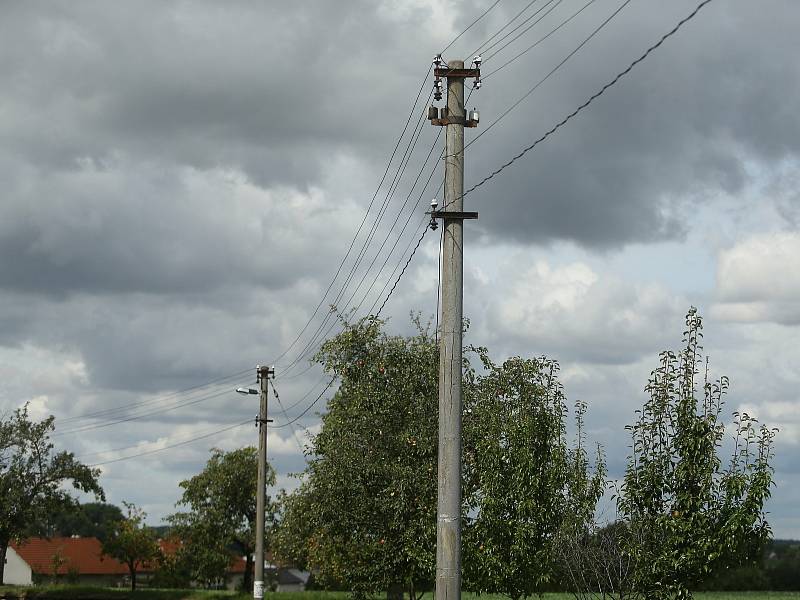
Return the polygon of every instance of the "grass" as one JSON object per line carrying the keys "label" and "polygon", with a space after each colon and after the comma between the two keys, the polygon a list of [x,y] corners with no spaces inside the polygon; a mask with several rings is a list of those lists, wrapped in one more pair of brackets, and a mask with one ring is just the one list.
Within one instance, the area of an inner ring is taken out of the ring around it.
{"label": "grass", "polygon": [[[0,586],[0,598],[24,598],[28,600],[250,600],[251,595],[221,590],[203,590],[143,589],[132,592],[126,589],[70,585],[25,586]],[[695,600],[800,600],[800,592],[700,592],[695,594]],[[308,591],[306,592],[269,592],[265,594],[265,600],[346,600],[350,595],[344,592]],[[466,600],[509,600],[504,596],[489,594],[478,595],[464,592],[462,596]],[[544,594],[544,600],[574,600],[570,594]],[[433,600],[433,595],[426,595],[424,599]]]}

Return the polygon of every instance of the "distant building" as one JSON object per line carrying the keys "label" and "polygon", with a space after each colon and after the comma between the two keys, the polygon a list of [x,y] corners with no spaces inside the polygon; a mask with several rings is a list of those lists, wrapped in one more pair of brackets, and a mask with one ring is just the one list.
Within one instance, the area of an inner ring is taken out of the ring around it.
{"label": "distant building", "polygon": [[280,592],[300,592],[304,591],[311,575],[310,572],[292,568],[280,568],[275,571],[276,587],[275,591]]}

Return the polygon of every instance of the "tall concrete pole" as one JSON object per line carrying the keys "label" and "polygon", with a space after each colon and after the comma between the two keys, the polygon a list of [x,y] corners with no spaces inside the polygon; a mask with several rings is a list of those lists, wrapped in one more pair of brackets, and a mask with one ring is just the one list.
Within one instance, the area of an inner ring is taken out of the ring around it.
{"label": "tall concrete pole", "polygon": [[[444,204],[442,208],[443,231],[441,302],[441,330],[439,374],[439,423],[436,600],[460,600],[461,582],[461,423],[462,401],[462,325],[463,301],[463,218],[448,218],[446,212],[463,212],[464,150],[464,76],[447,77],[447,112]],[[449,61],[448,69],[464,69],[464,61]]]}
{"label": "tall concrete pole", "polygon": [[259,439],[258,450],[258,476],[256,502],[256,535],[253,598],[257,600],[263,599],[264,594],[264,570],[265,554],[264,549],[265,531],[266,479],[267,453],[268,396],[268,378],[274,374],[274,368],[259,366],[257,370],[257,376],[260,383],[260,406],[258,422]]}

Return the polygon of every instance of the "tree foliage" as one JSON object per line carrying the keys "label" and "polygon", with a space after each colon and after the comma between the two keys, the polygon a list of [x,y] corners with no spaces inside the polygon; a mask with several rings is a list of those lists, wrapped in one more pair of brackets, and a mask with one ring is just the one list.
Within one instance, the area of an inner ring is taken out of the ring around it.
{"label": "tree foliage", "polygon": [[68,537],[74,536],[85,537],[95,537],[101,541],[105,540],[108,532],[115,522],[122,521],[125,517],[123,511],[117,505],[95,502],[79,504],[75,506],[68,506],[61,510],[47,516],[47,523],[46,528],[48,535]]}
{"label": "tree foliage", "polygon": [[[341,583],[359,595],[371,595],[402,587],[413,600],[432,585],[435,576],[438,422],[438,350],[435,340],[417,320],[418,334],[409,337],[385,335],[380,320],[369,319],[346,325],[342,333],[324,344],[318,356],[326,371],[340,379],[340,387],[329,402],[320,433],[314,438],[303,485],[285,499],[276,541],[279,558],[313,570],[325,584]],[[463,442],[465,461],[463,488],[464,561],[475,561],[470,580],[476,590],[502,592],[514,597],[531,593],[537,584],[547,580],[553,562],[525,556],[535,542],[550,543],[555,531],[567,523],[567,512],[576,519],[579,496],[595,497],[603,476],[593,479],[586,475],[587,462],[583,447],[568,449],[565,439],[563,395],[556,381],[556,365],[550,361],[513,359],[501,366],[492,365],[484,349],[479,349],[487,373],[477,375],[465,360]],[[490,578],[476,574],[493,568]],[[514,578],[514,569],[525,569]]]}
{"label": "tree foliage", "polygon": [[592,471],[585,444],[583,422],[586,406],[582,402],[576,405],[576,438],[574,446],[570,447],[566,425],[567,406],[562,386],[557,378],[558,364],[544,357],[536,359],[512,358],[496,366],[481,349],[485,373],[477,377],[467,421],[472,433],[465,458],[468,482],[466,499],[469,517],[465,526],[466,582],[475,592],[499,592],[516,599],[545,591],[557,567],[555,543],[567,531],[583,531],[593,518],[596,505],[605,488],[603,459],[599,452]]}
{"label": "tree foliage", "polygon": [[145,565],[154,566],[160,555],[159,547],[154,531],[145,524],[146,513],[132,503],[123,502],[126,512],[125,518],[120,521],[116,521],[111,524],[107,537],[103,544],[103,552],[125,564],[128,568],[131,581],[131,590],[135,590],[137,574]]}
{"label": "tree foliage", "polygon": [[54,416],[37,422],[29,417],[27,405],[17,410],[8,418],[0,420],[0,583],[2,585],[6,553],[9,543],[24,536],[47,532],[45,516],[76,505],[77,501],[64,486],[68,481],[75,490],[93,494],[100,499],[104,499],[103,491],[98,482],[99,470],[90,468],[76,460],[73,454],[68,452],[54,452],[50,437],[54,427]]}
{"label": "tree foliage", "polygon": [[[329,402],[320,434],[315,437],[305,483],[291,499],[283,520],[285,529],[294,528],[296,536],[280,533],[278,552],[283,556],[303,560],[306,566],[319,571],[318,578],[328,583],[345,582],[358,594],[368,594],[402,585],[415,599],[421,583],[433,580],[435,566],[436,464],[436,348],[427,332],[409,338],[384,336],[380,321],[373,320],[346,327],[343,333],[325,343],[318,356],[326,371],[340,378],[342,384]],[[297,519],[307,519],[306,524],[298,526]]]}
{"label": "tree foliage", "polygon": [[[245,589],[251,589],[253,558],[255,538],[257,477],[257,450],[253,447],[247,447],[227,452],[212,448],[211,456],[202,472],[180,483],[184,491],[178,504],[188,507],[189,511],[176,513],[169,518],[174,532],[183,542],[180,552],[185,555],[192,571],[192,578],[208,586],[213,585],[223,579],[235,555],[246,556],[247,562],[244,585]],[[275,503],[269,496],[266,503],[268,526],[274,519]],[[268,487],[275,486],[275,471],[268,464],[266,483]]]}
{"label": "tree foliage", "polygon": [[693,307],[687,315],[683,349],[678,353],[667,351],[661,353],[659,366],[652,373],[646,389],[649,396],[630,429],[633,445],[618,502],[618,509],[631,531],[626,549],[635,559],[634,589],[649,598],[691,597],[690,589],[699,583],[711,572],[736,564],[759,551],[770,532],[763,510],[772,486],[772,444],[775,433],[746,414],[735,413],[732,455],[726,467],[720,457],[726,430],[721,418],[723,401],[728,389],[728,378],[711,379],[707,360],[702,357],[702,319]]}

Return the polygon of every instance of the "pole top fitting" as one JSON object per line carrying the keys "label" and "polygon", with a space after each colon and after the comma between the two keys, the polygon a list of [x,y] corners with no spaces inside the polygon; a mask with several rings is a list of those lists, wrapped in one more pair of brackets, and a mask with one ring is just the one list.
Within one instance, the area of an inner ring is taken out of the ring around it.
{"label": "pole top fitting", "polygon": [[260,377],[265,377],[275,379],[275,370],[274,366],[269,366],[257,365],[256,370],[257,368],[257,375]]}

